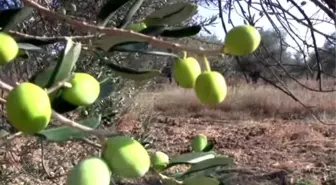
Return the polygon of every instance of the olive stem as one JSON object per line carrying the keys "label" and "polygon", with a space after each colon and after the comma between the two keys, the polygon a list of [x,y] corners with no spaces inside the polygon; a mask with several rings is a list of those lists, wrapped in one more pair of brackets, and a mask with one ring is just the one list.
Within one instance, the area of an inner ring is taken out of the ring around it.
{"label": "olive stem", "polygon": [[183,59],[186,59],[187,57],[187,52],[185,51],[183,51]]}
{"label": "olive stem", "polygon": [[203,61],[205,65],[205,71],[210,72],[211,72],[211,67],[207,58],[204,54],[202,58],[203,58]]}
{"label": "olive stem", "polygon": [[58,84],[54,86],[48,89],[47,88],[47,93],[50,94],[54,92],[63,87],[70,88],[72,87],[71,83],[67,82],[58,82],[60,83],[56,83]]}

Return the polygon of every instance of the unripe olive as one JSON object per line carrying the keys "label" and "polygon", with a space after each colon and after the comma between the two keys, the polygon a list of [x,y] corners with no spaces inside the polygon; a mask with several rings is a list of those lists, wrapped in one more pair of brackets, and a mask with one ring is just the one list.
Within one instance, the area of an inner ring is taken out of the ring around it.
{"label": "unripe olive", "polygon": [[24,133],[29,134],[33,134],[38,132],[42,130],[47,127],[49,123],[51,118],[52,110],[50,100],[47,92],[40,87],[32,83],[25,82],[20,84],[10,91],[10,92],[6,98],[6,108],[7,116],[9,121],[15,128]]}
{"label": "unripe olive", "polygon": [[180,86],[184,88],[193,88],[195,85],[196,80],[199,75],[201,72],[201,68],[198,62],[195,58],[191,57],[186,57],[188,58],[180,58],[176,60],[173,66],[173,75],[174,79],[179,85]]}
{"label": "unripe olive", "polygon": [[3,65],[9,63],[14,60],[17,56],[19,52],[19,47],[16,41],[9,35],[3,32],[0,32],[0,65]]}
{"label": "unripe olive", "polygon": [[126,136],[116,136],[114,137],[108,138],[105,144],[102,156],[108,164],[112,172],[113,173],[126,178],[136,178],[144,176],[148,172],[151,163],[149,154],[145,148],[137,141],[130,137]]}
{"label": "unripe olive", "polygon": [[259,32],[256,28],[251,25],[243,25],[232,28],[229,32],[228,32],[225,38],[223,51],[226,53],[233,55],[240,56],[250,54],[254,52],[258,47],[260,43],[261,39],[261,36]]}
{"label": "unripe olive", "polygon": [[223,75],[218,72],[214,71],[205,71],[197,77],[195,85],[195,91],[198,98],[202,104],[211,105],[215,105],[221,103],[225,98],[227,94],[227,87],[226,82],[223,76]]}

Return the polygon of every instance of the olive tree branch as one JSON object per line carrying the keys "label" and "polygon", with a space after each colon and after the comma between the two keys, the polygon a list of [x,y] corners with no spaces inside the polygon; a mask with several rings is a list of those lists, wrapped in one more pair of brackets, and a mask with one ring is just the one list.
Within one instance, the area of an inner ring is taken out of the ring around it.
{"label": "olive tree branch", "polygon": [[9,31],[9,32],[11,35],[23,38],[30,39],[36,39],[46,41],[59,41],[66,40],[67,37],[69,37],[73,40],[88,40],[93,38],[97,36],[93,35],[85,35],[65,36],[54,36],[50,37],[44,36],[37,36],[24,33],[23,33],[16,31]]}
{"label": "olive tree branch", "polygon": [[164,41],[158,38],[150,36],[135,32],[131,30],[126,30],[115,28],[108,28],[96,26],[88,23],[73,19],[65,15],[60,14],[50,10],[39,4],[31,0],[23,0],[24,4],[37,10],[42,14],[52,19],[60,20],[71,25],[73,27],[79,30],[84,31],[94,31],[98,32],[103,33],[107,35],[121,36],[130,38],[137,38],[146,41],[153,46],[161,48],[169,49],[180,52],[181,51],[185,51],[196,54],[202,55],[204,54],[208,56],[221,55],[226,54],[222,52],[222,47],[215,50],[205,49],[201,47],[197,48],[193,48],[181,45],[181,44]]}

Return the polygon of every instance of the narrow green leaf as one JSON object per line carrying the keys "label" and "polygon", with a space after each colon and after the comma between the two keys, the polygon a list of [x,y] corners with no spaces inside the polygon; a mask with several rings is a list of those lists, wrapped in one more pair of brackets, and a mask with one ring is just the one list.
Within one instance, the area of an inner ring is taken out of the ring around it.
{"label": "narrow green leaf", "polygon": [[38,50],[42,50],[43,49],[39,47],[29,43],[17,43],[20,49],[27,50],[36,50],[34,51]]}
{"label": "narrow green leaf", "polygon": [[180,2],[172,4],[163,6],[163,7],[153,12],[148,16],[146,17],[144,21],[148,26],[151,25],[158,25],[163,24],[172,25],[179,24],[186,20],[190,18],[197,13],[197,5],[193,3],[181,2]]}
{"label": "narrow green leaf", "polygon": [[43,88],[47,88],[46,87],[49,81],[51,76],[53,73],[55,69],[55,65],[51,65],[39,71],[32,76],[28,81],[33,83]]}
{"label": "narrow green leaf", "polygon": [[[74,128],[66,126],[62,126],[60,127],[47,129],[43,130],[37,134],[35,134],[36,136],[41,137],[47,140],[52,141],[58,142],[65,141],[73,139],[80,139],[84,138],[88,136],[88,134],[84,132]],[[100,125],[101,119],[101,115],[96,116],[98,117],[93,117],[77,122],[80,124],[94,129],[98,127]]]}
{"label": "narrow green leaf", "polygon": [[169,166],[180,164],[193,164],[198,163],[205,160],[215,158],[215,156],[216,156],[214,152],[196,152],[194,153],[189,153],[183,154],[176,156],[171,159],[170,160]]}
{"label": "narrow green leaf", "polygon": [[124,18],[119,25],[119,26],[116,27],[121,28],[122,28],[126,27],[128,23],[129,23],[131,19],[141,6],[143,4],[144,0],[136,0],[132,6],[128,11]]}
{"label": "narrow green leaf", "polygon": [[146,43],[146,40],[138,38],[132,37],[127,37],[117,36],[105,35],[107,36],[103,36],[94,42],[94,46],[95,45],[99,48],[105,51],[106,52],[110,51],[111,48],[119,44],[124,43],[135,43],[133,42],[142,43]]}
{"label": "narrow green leaf", "polygon": [[15,28],[18,24],[22,22],[30,16],[31,16],[32,13],[34,9],[30,7],[22,7],[24,8],[19,8],[2,10],[0,13],[0,27],[2,27],[2,32],[6,32],[10,30],[11,29]]}
{"label": "narrow green leaf", "polygon": [[147,49],[149,45],[148,43],[140,42],[141,43],[137,42],[127,42],[119,44],[118,44],[109,49],[109,52],[117,51],[121,49],[128,50],[127,52],[133,50],[145,50]]}
{"label": "narrow green leaf", "polygon": [[101,9],[98,14],[97,17],[98,26],[103,26],[103,28],[112,17],[116,11],[128,2],[130,1],[128,0],[108,0],[105,4]]}
{"label": "narrow green leaf", "polygon": [[52,74],[46,87],[48,88],[58,82],[66,79],[71,73],[78,59],[81,52],[81,43],[75,43],[70,39],[72,38],[67,38],[67,41],[66,46],[63,51],[61,60],[57,63],[56,67]]}
{"label": "narrow green leaf", "polygon": [[202,27],[199,25],[193,25],[193,26],[178,28],[168,28],[160,34],[160,36],[165,37],[172,37],[177,38],[188,37],[196,35],[201,31]]}
{"label": "narrow green leaf", "polygon": [[110,68],[118,75],[122,77],[137,81],[148,80],[150,79],[161,75],[161,72],[158,70],[152,70],[138,71],[130,68],[118,66],[118,65],[111,63],[107,63],[104,65],[106,65]]}
{"label": "narrow green leaf", "polygon": [[59,40],[54,38],[50,39],[44,39],[28,38],[15,38],[16,42],[21,43],[26,43],[36,46],[42,46],[57,43],[55,42],[59,42]]}
{"label": "narrow green leaf", "polygon": [[111,63],[105,63],[105,65],[112,69],[116,74],[122,77],[129,79],[138,81],[147,80],[161,75],[161,72],[158,70],[152,70],[138,71],[130,68],[118,66],[118,65]]}
{"label": "narrow green leaf", "polygon": [[224,156],[217,156],[217,157],[205,160],[198,163],[193,164],[184,174],[185,175],[198,172],[203,170],[207,170],[207,169],[216,167],[221,166],[231,166],[235,165],[234,160],[231,158]]}

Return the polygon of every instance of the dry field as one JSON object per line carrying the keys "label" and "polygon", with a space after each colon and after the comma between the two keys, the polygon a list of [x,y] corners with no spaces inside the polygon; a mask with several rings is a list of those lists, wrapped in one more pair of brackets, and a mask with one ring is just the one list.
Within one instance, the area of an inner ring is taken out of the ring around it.
{"label": "dry field", "polygon": [[[303,179],[308,180],[315,185],[335,185],[336,171],[336,143],[335,145],[336,131],[334,126],[336,115],[336,93],[320,93],[304,90],[299,85],[289,84],[290,89],[302,102],[312,107],[312,111],[326,124],[321,123],[312,117],[310,112],[285,94],[269,86],[262,84],[253,86],[237,81],[228,81],[229,86],[228,95],[224,103],[214,107],[201,106],[196,98],[193,91],[182,89],[173,85],[164,85],[149,92],[142,92],[135,98],[134,105],[128,109],[123,117],[117,124],[117,128],[122,131],[137,134],[141,133],[146,125],[147,131],[154,139],[152,149],[162,151],[172,155],[190,151],[190,140],[196,133],[204,133],[215,145],[215,151],[234,157],[238,167],[241,171],[232,174],[232,185],[283,185],[288,184],[299,185],[297,182]],[[41,142],[31,138],[17,137],[0,148],[0,185],[40,185],[63,184],[67,170],[80,160],[91,155],[98,155],[98,149],[82,141],[62,143],[44,143],[41,149]],[[120,181],[120,184],[148,185],[157,183],[149,177],[143,180],[133,181]],[[243,171],[255,169],[254,174],[247,174]],[[315,82],[302,81],[302,83],[312,86]],[[219,176],[225,176],[224,172],[218,173]]]}

